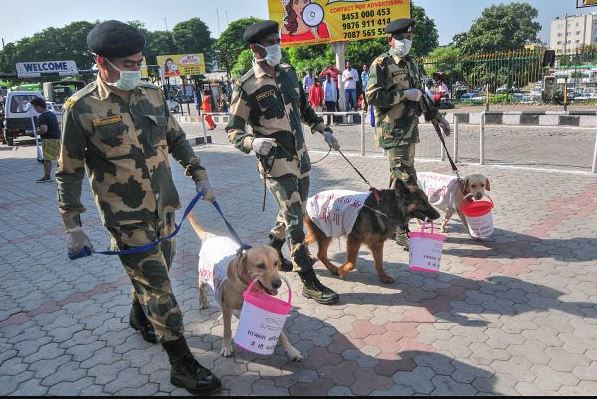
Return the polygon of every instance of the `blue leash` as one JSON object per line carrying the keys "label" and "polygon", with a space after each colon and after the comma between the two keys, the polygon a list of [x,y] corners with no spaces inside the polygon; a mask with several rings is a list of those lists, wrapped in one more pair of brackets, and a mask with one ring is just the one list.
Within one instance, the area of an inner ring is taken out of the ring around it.
{"label": "blue leash", "polygon": [[[142,253],[150,250],[154,248],[162,242],[171,239],[177,235],[183,222],[189,215],[196,204],[203,195],[203,192],[198,192],[184,211],[182,219],[173,232],[167,236],[142,246],[132,248],[124,250],[116,251],[109,250],[105,251],[96,251],[86,247],[83,250],[76,254],[69,253],[68,257],[73,260],[89,256],[93,254],[110,255],[128,255]],[[213,201],[212,204],[220,215],[235,240],[240,246],[240,250],[245,250],[251,248],[249,245],[245,244],[224,215],[222,209],[216,201]]]}

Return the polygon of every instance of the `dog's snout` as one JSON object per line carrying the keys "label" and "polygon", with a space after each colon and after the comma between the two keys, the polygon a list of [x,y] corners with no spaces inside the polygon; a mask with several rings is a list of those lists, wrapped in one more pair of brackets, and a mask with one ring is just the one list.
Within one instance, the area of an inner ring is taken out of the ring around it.
{"label": "dog's snout", "polygon": [[282,283],[281,279],[276,279],[272,281],[272,285],[273,289],[279,289],[281,287]]}
{"label": "dog's snout", "polygon": [[483,194],[481,193],[476,193],[478,194],[474,194],[476,195],[474,196],[476,200],[481,200],[483,198]]}

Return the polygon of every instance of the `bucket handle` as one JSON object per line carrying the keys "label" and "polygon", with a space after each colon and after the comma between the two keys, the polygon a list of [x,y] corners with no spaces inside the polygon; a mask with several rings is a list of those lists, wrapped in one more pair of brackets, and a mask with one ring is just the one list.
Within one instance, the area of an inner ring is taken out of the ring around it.
{"label": "bucket handle", "polygon": [[[492,199],[489,195],[486,194],[482,197],[484,198],[486,197],[491,201],[492,205],[495,205],[493,200]],[[468,198],[473,196],[473,193],[471,193],[467,194],[464,198],[463,196],[463,201]]]}
{"label": "bucket handle", "polygon": [[[292,291],[291,287],[287,278],[282,275],[280,275],[281,279],[285,282],[288,288],[288,298],[287,303],[291,305],[292,299]],[[244,298],[246,294],[251,291],[253,287],[258,281],[257,279],[253,279],[243,294]]]}
{"label": "bucket handle", "polygon": [[434,225],[433,221],[429,221],[425,220],[427,221],[422,221],[421,230],[419,231],[424,232],[428,227],[430,224],[431,234],[434,234]]}

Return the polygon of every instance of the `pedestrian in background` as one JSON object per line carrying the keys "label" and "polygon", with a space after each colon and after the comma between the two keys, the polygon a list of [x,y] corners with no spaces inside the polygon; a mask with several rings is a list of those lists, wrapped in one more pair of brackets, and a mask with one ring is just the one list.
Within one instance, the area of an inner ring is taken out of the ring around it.
{"label": "pedestrian in background", "polygon": [[56,115],[52,112],[48,111],[46,103],[44,99],[36,96],[30,103],[35,109],[40,114],[38,118],[38,125],[42,143],[43,159],[44,176],[36,181],[39,182],[52,182],[51,176],[52,162],[58,159],[60,147],[60,138],[61,136],[58,121]]}
{"label": "pedestrian in background", "polygon": [[315,79],[310,91],[308,95],[308,100],[311,106],[316,112],[322,112],[322,107],[324,100],[324,93],[322,88],[317,79]]}
{"label": "pedestrian in background", "polygon": [[[336,84],[332,77],[331,73],[328,72],[325,77],[322,89],[324,94],[324,103],[326,112],[336,112],[337,96],[337,91]],[[326,125],[329,126],[332,119],[332,115],[326,115]]]}
{"label": "pedestrian in background", "polygon": [[210,91],[204,88],[202,98],[202,109],[203,113],[208,113],[205,115],[203,115],[204,119],[208,125],[210,130],[214,130],[217,126],[214,121],[212,116],[208,114],[213,112],[212,97]]}
{"label": "pedestrian in background", "polygon": [[362,71],[360,77],[361,88],[361,92],[363,95],[363,101],[362,108],[363,110],[367,110],[368,106],[366,95],[365,95],[369,79],[369,69],[367,64],[363,64],[362,69]]}
{"label": "pedestrian in background", "polygon": [[219,111],[219,112],[226,113],[228,112],[228,105],[226,93],[222,92],[219,97],[218,103]]}
{"label": "pedestrian in background", "polygon": [[314,83],[314,79],[312,71],[312,69],[309,69],[307,74],[303,79],[303,88],[305,93],[308,94],[310,90]]}
{"label": "pedestrian in background", "polygon": [[341,78],[344,86],[345,100],[345,110],[346,112],[358,109],[357,108],[357,83],[359,79],[358,72],[352,68],[351,62],[346,62],[346,69],[342,73]]}

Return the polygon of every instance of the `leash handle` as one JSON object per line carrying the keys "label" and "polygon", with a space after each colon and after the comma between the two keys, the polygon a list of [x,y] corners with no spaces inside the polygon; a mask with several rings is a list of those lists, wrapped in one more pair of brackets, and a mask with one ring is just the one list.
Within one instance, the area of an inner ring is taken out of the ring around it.
{"label": "leash handle", "polygon": [[[108,255],[128,255],[146,252],[154,248],[163,241],[170,240],[178,234],[183,223],[199,200],[203,197],[203,192],[198,192],[186,208],[184,212],[180,223],[176,225],[174,231],[170,234],[157,240],[141,246],[117,251],[112,250],[100,251],[91,250],[90,248],[85,247],[77,254],[68,253],[68,257],[73,260],[89,256],[93,254]],[[228,229],[243,251],[251,247],[244,243],[233,227],[225,217],[219,204],[214,200],[212,204],[223,219]]]}

